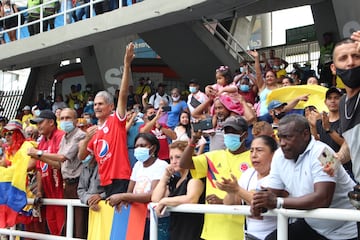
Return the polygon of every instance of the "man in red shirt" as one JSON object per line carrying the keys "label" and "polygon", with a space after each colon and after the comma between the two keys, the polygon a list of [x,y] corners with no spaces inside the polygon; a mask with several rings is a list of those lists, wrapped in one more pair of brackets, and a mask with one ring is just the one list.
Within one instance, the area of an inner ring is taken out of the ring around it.
{"label": "man in red shirt", "polygon": [[100,184],[104,187],[107,198],[113,194],[127,192],[131,171],[127,148],[127,135],[125,127],[126,125],[126,109],[130,71],[131,63],[134,57],[134,44],[130,43],[126,48],[126,52],[124,58],[124,68],[116,111],[112,113],[114,107],[113,96],[109,93],[105,91],[101,91],[96,94],[94,101],[94,108],[95,114],[98,119],[98,126],[93,126],[87,129],[86,138],[79,143],[79,159],[83,160],[90,154],[94,155],[98,163],[98,167],[100,178]]}
{"label": "man in red shirt", "polygon": [[[28,151],[28,155],[35,159],[39,159],[36,161],[37,179],[37,190],[36,197],[40,198],[44,197],[49,198],[54,198],[63,199],[63,181],[60,169],[56,169],[45,163],[40,160],[48,154],[58,153],[60,143],[65,133],[57,128],[57,123],[55,114],[50,110],[42,110],[38,117],[29,121],[33,124],[36,124],[41,135],[41,139],[37,148],[30,148]],[[54,235],[61,235],[65,221],[65,208],[62,206],[52,206],[50,205],[45,207],[45,217],[50,233]]]}

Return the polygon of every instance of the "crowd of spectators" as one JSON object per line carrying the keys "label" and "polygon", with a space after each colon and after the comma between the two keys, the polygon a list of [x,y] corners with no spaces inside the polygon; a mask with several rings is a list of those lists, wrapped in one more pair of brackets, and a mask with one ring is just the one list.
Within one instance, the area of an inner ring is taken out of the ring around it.
{"label": "crowd of spectators", "polygon": [[[43,21],[43,32],[56,28],[55,17],[50,17],[65,10],[69,11],[66,15],[66,23],[68,24],[85,19],[90,18],[90,7],[93,7],[95,16],[103,13],[114,10],[119,8],[119,0],[106,0],[96,3],[92,6],[85,6],[71,11],[71,9],[89,3],[89,0],[43,0],[45,1],[37,0],[0,0],[0,32],[4,30],[8,30],[0,35],[0,44],[5,44],[6,42],[5,34],[7,34],[9,41],[13,41],[17,40],[16,31],[14,28],[25,23],[30,23],[39,20],[41,16],[40,10],[42,13],[43,18],[48,18]],[[28,35],[31,36],[40,33],[40,21],[27,25]],[[122,7],[126,7],[144,0],[120,0]],[[18,14],[20,14],[20,23],[18,20]],[[43,5],[42,9],[39,5]],[[7,17],[4,19],[1,18]]]}
{"label": "crowd of spectators", "polygon": [[[298,85],[304,81],[295,80],[284,71],[288,64],[272,52],[269,57],[256,51],[248,51],[255,58],[254,63],[242,62],[237,74],[233,75],[229,67],[221,66],[214,71],[214,83],[207,86],[201,92],[201,81],[194,79],[189,81],[187,97],[182,95],[182,89],[174,88],[167,92],[166,84],[160,82],[155,90],[150,81],[142,78],[134,92],[129,91],[129,79],[134,52],[134,45],[130,43],[127,47],[124,59],[124,71],[119,90],[114,97],[106,91],[95,92],[89,83],[82,92],[81,85],[73,85],[64,100],[60,94],[53,103],[41,93],[35,105],[23,107],[20,115],[14,120],[0,119],[2,138],[0,149],[2,168],[8,168],[15,164],[12,156],[24,146],[30,159],[28,163],[28,191],[37,198],[78,198],[89,207],[89,211],[101,211],[98,204],[103,200],[117,209],[135,202],[140,203],[159,202],[155,209],[160,218],[164,215],[167,206],[174,206],[184,203],[217,204],[249,204],[253,215],[247,217],[228,214],[191,214],[171,213],[167,236],[158,239],[223,239],[276,239],[276,217],[262,217],[261,213],[268,209],[283,208],[307,210],[318,208],[334,208],[355,209],[346,196],[359,181],[358,144],[355,140],[358,127],[359,113],[359,60],[360,32],[355,32],[352,39],[335,45],[333,73],[339,75],[344,82],[345,90],[330,86],[322,97],[329,111],[320,112],[313,105],[302,109],[295,108],[299,102],[307,102],[311,95],[299,95],[286,103],[276,99],[268,102],[267,97],[273,91]],[[304,218],[289,223],[289,239],[358,239],[356,222]],[[65,211],[63,207],[46,207],[46,211],[37,210],[39,205],[35,205],[31,222],[35,227],[25,224],[29,230],[60,235],[64,234]],[[87,214],[84,209],[75,209],[74,236],[78,238],[86,238],[86,224]],[[143,239],[149,238],[147,220]],[[341,160],[342,165],[333,163]],[[345,91],[351,99],[343,95]],[[350,63],[344,63],[346,57]]]}

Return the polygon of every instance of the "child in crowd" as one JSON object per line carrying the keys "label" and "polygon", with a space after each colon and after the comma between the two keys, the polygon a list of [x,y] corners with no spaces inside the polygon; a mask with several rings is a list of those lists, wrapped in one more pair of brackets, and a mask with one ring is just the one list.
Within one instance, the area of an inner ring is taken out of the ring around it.
{"label": "child in crowd", "polygon": [[[238,88],[234,82],[229,66],[220,66],[216,71],[216,77],[217,83],[212,85],[208,85],[205,89],[206,94],[211,98],[221,98],[225,100],[233,103],[232,106],[234,107],[233,111],[238,113],[241,116],[244,110],[242,105],[239,101],[239,97]],[[214,105],[212,105],[211,110],[211,115],[215,116],[214,115],[215,109]],[[217,126],[217,121],[215,117],[213,117],[213,126]]]}

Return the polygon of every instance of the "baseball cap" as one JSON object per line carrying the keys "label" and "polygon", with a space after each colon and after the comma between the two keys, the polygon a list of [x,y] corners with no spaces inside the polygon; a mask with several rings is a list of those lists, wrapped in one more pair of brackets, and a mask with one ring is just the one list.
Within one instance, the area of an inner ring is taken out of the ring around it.
{"label": "baseball cap", "polygon": [[9,131],[16,130],[16,129],[22,131],[22,123],[21,121],[16,119],[13,119],[9,121],[4,127],[4,129],[9,130]]}
{"label": "baseball cap", "polygon": [[223,127],[231,127],[237,131],[247,131],[248,127],[248,125],[246,121],[243,117],[239,116],[228,116],[230,117],[226,118],[223,124]]}
{"label": "baseball cap", "polygon": [[27,105],[23,107],[25,108],[21,109],[24,111],[30,111],[31,110],[30,106]]}
{"label": "baseball cap", "polygon": [[191,79],[189,82],[189,84],[192,84],[199,85],[199,83],[197,79]]}
{"label": "baseball cap", "polygon": [[287,103],[283,103],[280,101],[276,100],[272,100],[268,105],[268,109],[269,111],[280,107],[283,106],[287,105]]}
{"label": "baseball cap", "polygon": [[12,131],[16,130],[20,131],[23,135],[25,138],[25,135],[23,131],[23,129],[22,122],[20,120],[16,119],[13,119],[9,121],[4,127],[4,129],[8,131]]}
{"label": "baseball cap", "polygon": [[46,119],[51,119],[55,121],[56,123],[56,117],[54,113],[50,110],[49,110],[45,109],[47,110],[42,110],[39,115],[39,116],[33,119],[30,119],[30,121],[32,124],[36,124],[41,122]]}
{"label": "baseball cap", "polygon": [[342,93],[341,89],[334,87],[330,87],[327,91],[325,97],[328,98],[331,93],[336,93],[340,95],[341,97],[343,93]]}

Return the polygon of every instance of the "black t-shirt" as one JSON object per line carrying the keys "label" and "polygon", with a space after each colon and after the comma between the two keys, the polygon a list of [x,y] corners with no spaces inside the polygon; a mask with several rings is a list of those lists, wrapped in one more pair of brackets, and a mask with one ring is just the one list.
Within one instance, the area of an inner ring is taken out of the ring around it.
{"label": "black t-shirt", "polygon": [[[330,133],[326,133],[325,129],[322,126],[322,121],[320,118],[316,123],[316,128],[318,133],[320,137],[320,141],[324,142],[325,143],[331,147],[335,152],[338,152],[341,146],[339,145],[331,138]],[[330,122],[330,129],[334,131],[339,133],[340,121],[340,119],[334,122]],[[352,178],[352,165],[351,161],[350,161],[346,163],[342,165]]]}
{"label": "black t-shirt", "polygon": [[339,107],[340,117],[340,133],[344,138],[350,150],[350,155],[352,159],[352,163],[353,165],[352,170],[354,177],[357,182],[360,182],[360,163],[359,159],[360,153],[360,144],[359,140],[360,132],[360,93],[359,93],[347,100],[347,95],[342,96]]}
{"label": "black t-shirt", "polygon": [[[200,240],[204,218],[204,214],[190,213],[171,212],[170,219],[170,240],[183,240],[185,239],[190,240]],[[176,188],[176,185],[180,178],[181,177],[173,175],[170,179],[168,186],[170,191],[169,197],[179,196],[187,194],[187,185],[191,178],[191,174],[189,173],[184,181]],[[205,189],[200,197],[199,203],[205,203]],[[202,180],[205,187],[205,179]]]}
{"label": "black t-shirt", "polygon": [[[325,129],[322,126],[322,121],[320,118],[316,123],[316,128],[318,133],[320,137],[320,141],[324,142],[325,143],[331,147],[335,152],[338,152],[340,148],[340,144],[339,146],[331,137],[329,133],[326,133]],[[330,122],[330,129],[334,131],[339,132],[340,120],[338,120],[334,122]]]}

